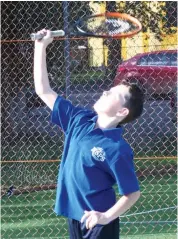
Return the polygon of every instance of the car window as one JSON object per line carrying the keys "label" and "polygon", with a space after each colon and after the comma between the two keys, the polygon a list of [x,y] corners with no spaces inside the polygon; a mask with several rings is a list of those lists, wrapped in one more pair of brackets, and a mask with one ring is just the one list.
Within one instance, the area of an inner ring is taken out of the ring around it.
{"label": "car window", "polygon": [[139,65],[146,66],[146,65],[151,66],[159,66],[164,65],[166,64],[165,60],[166,62],[166,59],[163,60],[163,54],[149,54],[149,55],[141,57],[138,62],[137,64]]}
{"label": "car window", "polygon": [[148,61],[148,65],[157,66],[163,66],[170,65],[170,56],[169,56],[165,53],[156,53],[158,54],[153,54],[149,55]]}
{"label": "car window", "polygon": [[177,55],[177,53],[173,53],[172,55],[171,53],[171,66],[177,66],[178,62]]}
{"label": "car window", "polygon": [[147,62],[148,56],[144,56],[142,57],[138,60],[137,65],[143,65],[143,66],[147,65]]}
{"label": "car window", "polygon": [[170,66],[170,61],[171,57],[170,53],[162,53],[161,55],[160,53],[161,63],[162,61],[161,65],[166,66]]}
{"label": "car window", "polygon": [[150,54],[142,57],[138,60],[137,65],[148,66],[176,66],[177,64],[177,54],[175,53],[159,53],[155,54]]}
{"label": "car window", "polygon": [[148,65],[152,65],[152,66],[156,65],[160,65],[161,61],[160,56],[159,56],[156,54],[150,54],[148,57]]}

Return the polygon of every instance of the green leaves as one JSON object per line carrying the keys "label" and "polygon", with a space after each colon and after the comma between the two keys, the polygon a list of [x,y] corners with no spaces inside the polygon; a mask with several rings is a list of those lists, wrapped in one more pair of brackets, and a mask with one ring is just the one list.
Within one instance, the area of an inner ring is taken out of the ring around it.
{"label": "green leaves", "polygon": [[159,2],[155,3],[147,1],[131,1],[123,2],[125,1],[121,1],[116,3],[117,5],[117,11],[120,12],[129,14],[135,17],[141,22],[143,30],[143,32],[146,32],[150,30],[153,33],[155,33],[155,37],[159,40],[162,40],[162,34],[171,34],[176,33],[176,30],[171,28],[171,26],[168,27],[169,18],[167,17],[168,8],[172,10],[172,12],[176,11],[175,8],[171,7],[171,2],[167,3],[170,5],[163,4],[163,2]]}

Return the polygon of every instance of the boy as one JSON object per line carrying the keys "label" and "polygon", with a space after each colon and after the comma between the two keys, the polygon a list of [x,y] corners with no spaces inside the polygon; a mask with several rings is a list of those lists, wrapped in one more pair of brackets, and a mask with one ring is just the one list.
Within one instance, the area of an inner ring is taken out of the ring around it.
{"label": "boy", "polygon": [[[56,214],[68,217],[70,239],[80,239],[84,238],[91,239],[119,239],[119,216],[126,212],[140,198],[140,193],[138,181],[134,171],[133,156],[132,150],[128,144],[122,137],[122,124],[132,121],[141,115],[143,108],[143,94],[137,86],[124,83],[104,92],[100,99],[94,105],[94,111],[88,110],[73,106],[70,102],[57,95],[51,88],[49,83],[46,65],[46,48],[52,41],[51,32],[45,29],[39,32],[45,35],[43,39],[35,42],[34,65],[34,71],[35,89],[37,94],[46,104],[52,111],[52,122],[60,126],[65,134],[65,139],[63,155],[58,179],[55,209]],[[116,197],[113,186],[117,182],[119,191],[122,196],[116,203]]]}

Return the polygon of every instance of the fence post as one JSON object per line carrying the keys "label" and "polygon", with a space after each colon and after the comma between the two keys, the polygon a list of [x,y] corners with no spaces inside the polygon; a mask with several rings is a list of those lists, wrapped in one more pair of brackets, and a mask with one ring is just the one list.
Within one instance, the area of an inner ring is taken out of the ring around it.
{"label": "fence post", "polygon": [[70,94],[70,84],[71,84],[70,80],[71,76],[70,65],[71,65],[70,58],[70,43],[68,34],[69,24],[68,17],[69,19],[68,5],[68,1],[63,1],[62,3],[63,9],[64,25],[64,31],[67,33],[66,36],[64,44],[64,51],[65,67],[65,74],[66,80],[65,78],[66,86],[66,98],[68,98]]}

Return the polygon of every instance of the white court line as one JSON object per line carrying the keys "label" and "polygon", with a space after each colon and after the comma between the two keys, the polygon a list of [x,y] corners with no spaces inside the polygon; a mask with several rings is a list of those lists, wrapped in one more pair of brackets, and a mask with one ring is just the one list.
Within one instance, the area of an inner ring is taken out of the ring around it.
{"label": "white court line", "polygon": [[145,221],[141,222],[137,221],[139,222],[135,221],[137,222],[119,222],[122,224],[177,224],[177,221]]}
{"label": "white court line", "polygon": [[66,239],[64,238],[69,239],[69,236],[59,236],[57,237],[29,237],[21,238],[23,237],[17,238],[15,239]]}
{"label": "white court line", "polygon": [[140,215],[148,213],[156,212],[164,210],[173,209],[178,208],[176,205],[175,207],[171,207],[159,209],[147,211],[138,213],[129,214],[127,215],[128,214],[125,215],[119,217],[126,217],[131,216]]}

